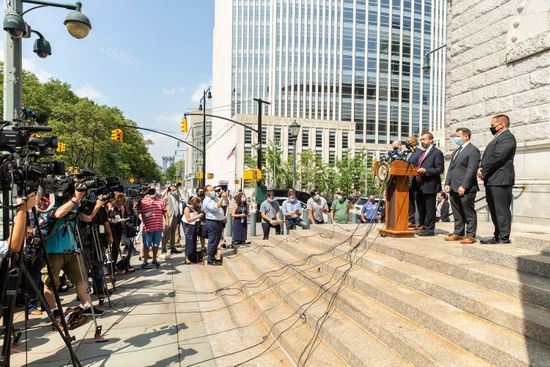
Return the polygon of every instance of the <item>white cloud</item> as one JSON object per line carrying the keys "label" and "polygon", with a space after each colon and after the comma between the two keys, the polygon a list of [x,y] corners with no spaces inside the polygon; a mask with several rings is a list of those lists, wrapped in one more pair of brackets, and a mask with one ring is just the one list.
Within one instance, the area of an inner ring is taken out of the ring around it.
{"label": "white cloud", "polygon": [[[180,121],[183,116],[184,112],[172,112],[174,113],[165,114],[161,114],[154,117],[153,119],[155,123],[163,125],[168,125],[164,127],[169,127],[178,125],[179,126]],[[162,128],[162,126],[159,127]]]}
{"label": "white cloud", "polygon": [[162,91],[165,94],[170,95],[181,94],[186,92],[186,88],[181,88],[171,87],[169,88],[163,88]]}
{"label": "white cloud", "polygon": [[204,90],[209,87],[209,83],[201,83],[193,93],[191,99],[193,103],[199,103],[203,97]]}
{"label": "white cloud", "polygon": [[101,47],[101,52],[103,53],[113,60],[117,62],[122,64],[129,65],[137,63],[137,59],[132,55],[125,50],[123,49],[114,48],[110,47]]}
{"label": "white cloud", "polygon": [[97,90],[94,86],[90,84],[86,84],[81,87],[76,89],[75,92],[78,96],[84,98],[88,98],[95,101],[104,99],[106,98],[104,94]]}
{"label": "white cloud", "polygon": [[[54,77],[53,74],[41,68],[37,65],[35,61],[22,57],[22,66],[24,70],[31,72],[36,75],[40,82],[44,83],[48,81],[49,79]],[[4,52],[3,48],[0,48],[0,59],[3,63],[4,59]]]}

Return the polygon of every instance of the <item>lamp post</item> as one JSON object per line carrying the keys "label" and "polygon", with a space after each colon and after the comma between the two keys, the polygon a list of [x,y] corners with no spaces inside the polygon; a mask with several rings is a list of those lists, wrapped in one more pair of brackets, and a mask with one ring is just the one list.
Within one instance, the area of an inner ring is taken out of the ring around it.
{"label": "lamp post", "polygon": [[296,189],[296,146],[297,140],[301,127],[298,123],[297,123],[295,119],[292,124],[289,127],[289,133],[291,138],[293,142],[293,189]]}
{"label": "lamp post", "polygon": [[[22,82],[21,78],[22,60],[22,38],[29,38],[33,32],[39,36],[34,45],[33,50],[39,57],[43,58],[51,55],[51,44],[38,32],[33,30],[25,21],[23,16],[34,9],[51,6],[72,10],[66,17],[64,23],[69,33],[78,40],[87,36],[92,27],[90,21],[82,12],[82,5],[79,1],[74,4],[60,4],[48,1],[34,0],[5,0],[5,13],[3,21],[4,37],[4,84],[3,95],[4,99],[3,114],[3,120],[17,124],[22,106]],[[23,3],[34,4],[35,6],[23,12]],[[5,129],[11,129],[8,125]]]}
{"label": "lamp post", "polygon": [[206,98],[211,99],[212,97],[211,91],[211,87],[207,87],[209,88],[203,90],[203,96],[200,103],[199,108],[203,113],[203,157],[202,172],[201,187],[204,187],[206,182]]}
{"label": "lamp post", "polygon": [[431,68],[430,61],[430,55],[437,51],[438,51],[446,47],[446,44],[444,44],[440,46],[426,53],[425,52],[424,59],[423,70],[424,72],[428,72]]}

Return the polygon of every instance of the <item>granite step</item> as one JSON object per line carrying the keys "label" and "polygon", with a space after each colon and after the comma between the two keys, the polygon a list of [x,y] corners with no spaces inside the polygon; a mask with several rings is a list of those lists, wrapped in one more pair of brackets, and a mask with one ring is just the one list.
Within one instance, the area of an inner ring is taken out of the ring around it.
{"label": "granite step", "polygon": [[[547,366],[550,360],[550,347],[544,344],[457,308],[443,301],[361,267],[357,267],[348,276],[347,283],[358,291],[370,296],[404,316],[435,332],[443,337],[492,364],[504,366],[516,366],[520,365]],[[347,265],[341,258],[335,258],[327,262],[321,262],[317,256],[310,257],[312,264],[317,266],[323,271],[340,276],[342,272],[340,268]],[[294,250],[298,253],[301,244],[297,244]]]}
{"label": "granite step", "polygon": [[550,235],[546,234],[528,233],[530,234],[521,234],[516,236],[512,235],[512,241],[515,246],[518,247],[537,252],[540,252],[546,255],[550,255]]}
{"label": "granite step", "polygon": [[468,245],[463,247],[463,256],[515,269],[522,272],[529,273],[545,277],[550,279],[550,256],[544,255],[545,252],[533,251],[517,247],[512,244],[509,245]]}
{"label": "granite step", "polygon": [[[345,287],[336,299],[336,306],[339,310],[357,323],[365,330],[390,347],[408,361],[417,366],[489,366],[489,363],[457,346],[430,330],[412,321],[363,293],[357,291],[350,287]],[[260,252],[267,255],[273,261],[277,263],[276,268],[286,264],[305,264],[300,266],[294,266],[289,268],[295,275],[296,279],[305,284],[316,292],[326,291],[324,298],[330,300],[335,294],[334,289],[327,289],[326,284],[330,284],[331,274],[319,272],[318,267],[303,261],[305,253],[301,253],[299,257],[293,255],[292,247],[288,252],[285,244],[284,248],[261,248]],[[330,262],[335,257],[331,255],[321,255],[317,260]],[[300,244],[300,249],[311,255],[316,253]]]}
{"label": "granite step", "polygon": [[218,366],[236,365],[253,357],[256,365],[267,366],[293,366],[293,363],[279,345],[275,345],[268,353],[261,354],[265,348],[264,346],[273,341],[273,337],[263,338],[267,335],[267,329],[261,321],[249,319],[255,312],[245,303],[237,299],[233,299],[216,290],[225,286],[219,284],[220,278],[229,280],[229,275],[224,269],[209,267],[196,266],[190,271],[197,301],[200,307],[202,319],[213,354],[214,360]]}
{"label": "granite step", "polygon": [[302,314],[303,321],[315,329],[326,315],[326,322],[318,330],[319,338],[324,341],[346,361],[350,366],[413,366],[394,351],[371,334],[367,332],[359,325],[335,307],[330,307],[330,297],[326,297],[322,292],[338,289],[340,283],[335,279],[328,279],[324,289],[313,290],[298,279],[292,269],[286,268],[281,270],[282,266],[266,256],[255,253],[242,254],[242,259],[250,268],[254,269],[258,276],[267,272],[271,272],[266,281],[274,292],[297,312]]}
{"label": "granite step", "polygon": [[[456,307],[522,334],[527,335],[543,343],[550,345],[550,310],[544,307],[529,304],[517,298],[488,289],[482,286],[431,270],[420,266],[404,262],[375,252],[371,252],[357,262],[360,266],[442,300]],[[335,248],[330,241],[316,237],[311,237],[291,246],[303,248],[311,246],[311,252],[306,255],[316,252],[320,253],[330,249],[334,255],[342,257],[350,247],[346,244]]]}
{"label": "granite step", "polygon": [[[435,237],[433,241],[423,241],[415,238],[405,241],[398,241],[388,238],[377,238],[370,250],[378,253],[393,257],[398,260],[418,265],[429,269],[474,283],[518,298],[522,301],[550,308],[550,283],[547,278],[532,274],[521,272],[511,268],[489,263],[479,260],[462,256],[462,246],[453,242],[444,242],[442,238]],[[344,237],[349,237],[349,233],[339,229],[333,230],[328,226],[312,226],[310,231],[303,231],[303,235],[317,233],[341,241]],[[374,240],[374,236],[369,238]]]}
{"label": "granite step", "polygon": [[[260,318],[268,328],[268,332],[282,347],[292,360],[296,364],[309,339],[313,338],[313,331],[310,326],[302,321],[299,315],[266,284],[263,278],[259,279],[257,272],[250,267],[243,260],[245,252],[243,251],[232,257],[228,257],[224,259],[223,267],[231,277],[227,280],[227,284],[234,285],[223,293],[234,298],[241,292],[242,299],[235,302],[245,302],[254,310],[254,314],[246,314],[251,319]],[[348,366],[348,364],[321,340],[308,362],[308,366]],[[262,344],[266,351],[270,344]]]}

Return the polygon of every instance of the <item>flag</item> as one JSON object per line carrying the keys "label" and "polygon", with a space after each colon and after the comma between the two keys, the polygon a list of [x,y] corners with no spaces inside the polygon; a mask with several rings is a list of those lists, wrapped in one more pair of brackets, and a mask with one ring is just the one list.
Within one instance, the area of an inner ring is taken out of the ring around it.
{"label": "flag", "polygon": [[227,157],[227,159],[228,161],[231,157],[232,156],[236,155],[236,145],[231,151]]}

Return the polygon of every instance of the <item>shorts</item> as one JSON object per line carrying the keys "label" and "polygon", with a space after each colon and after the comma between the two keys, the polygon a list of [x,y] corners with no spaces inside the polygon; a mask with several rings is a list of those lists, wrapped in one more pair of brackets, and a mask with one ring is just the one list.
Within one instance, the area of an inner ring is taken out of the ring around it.
{"label": "shorts", "polygon": [[158,248],[160,245],[162,235],[162,231],[152,231],[154,232],[143,233],[143,244],[144,248],[149,248],[153,247]]}
{"label": "shorts", "polygon": [[[48,257],[52,267],[52,272],[54,276],[55,289],[59,286],[59,273],[62,269],[69,279],[75,284],[83,280],[78,258],[81,254],[49,254]],[[47,267],[46,265],[41,271],[42,281],[48,288],[52,289]]]}

